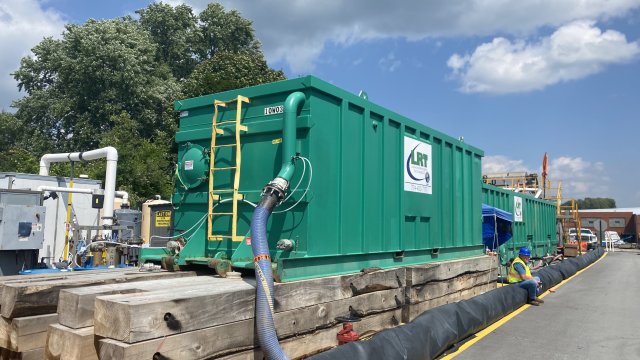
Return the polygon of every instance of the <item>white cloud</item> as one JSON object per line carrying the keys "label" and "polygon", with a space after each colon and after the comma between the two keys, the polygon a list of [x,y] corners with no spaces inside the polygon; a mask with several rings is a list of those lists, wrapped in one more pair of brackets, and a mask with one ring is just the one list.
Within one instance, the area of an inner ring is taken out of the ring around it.
{"label": "white cloud", "polygon": [[18,69],[22,57],[30,54],[30,49],[39,43],[44,37],[58,35],[62,32],[64,23],[62,16],[53,10],[43,10],[38,1],[34,0],[24,0],[18,1],[0,0],[0,47],[2,51],[0,58],[0,109],[8,110],[12,101],[20,97],[15,80],[10,74]]}
{"label": "white cloud", "polygon": [[392,52],[391,51],[388,55],[380,59],[378,63],[380,67],[384,70],[391,72],[393,72],[401,65],[401,61],[394,56],[396,55]]}
{"label": "white cloud", "polygon": [[532,171],[526,167],[523,160],[517,160],[511,159],[506,156],[500,155],[493,156],[485,156],[482,161],[482,173],[485,174],[497,173],[516,172],[526,172],[530,173],[534,171]]}
{"label": "white cloud", "polygon": [[578,199],[588,197],[609,197],[609,184],[610,178],[607,176],[605,164],[601,162],[590,162],[578,157],[561,156],[556,158],[550,158],[549,167],[549,178],[557,184],[560,179],[562,182],[562,193],[564,199],[573,198]]}
{"label": "white cloud", "polygon": [[[610,179],[606,174],[606,170],[605,165],[601,162],[596,162],[592,163],[579,157],[562,156],[555,158],[550,156],[549,167],[549,178],[551,181],[552,191],[556,191],[559,181],[562,181],[562,195],[565,200],[571,198],[579,199],[587,197],[611,197],[609,193],[609,183]],[[529,168],[523,160],[512,159],[507,156],[499,155],[484,157],[482,163],[482,174],[514,172],[524,172],[541,174],[541,166]]]}
{"label": "white cloud", "polygon": [[[498,33],[524,35],[546,26],[556,27],[577,19],[605,19],[623,15],[640,5],[640,0],[523,0],[519,1],[487,0],[436,1],[408,0],[403,2],[356,0],[349,1],[331,0],[320,1],[292,0],[284,4],[278,0],[246,1],[220,0],[226,8],[239,10],[243,16],[253,21],[258,35],[263,44],[268,61],[286,61],[294,72],[312,71],[315,62],[327,43],[345,45],[375,39],[403,38],[412,41],[431,38],[458,36],[488,36]],[[186,2],[198,10],[205,8],[209,0],[186,0]],[[183,3],[183,0],[169,0],[173,4]]]}
{"label": "white cloud", "polygon": [[512,41],[501,37],[495,38],[492,42],[479,45],[472,54],[462,56],[456,53],[450,57],[447,63],[454,75],[459,78],[462,84],[460,90],[464,92],[503,93],[523,92],[542,89],[547,86],[561,82],[579,79],[602,71],[604,67],[611,64],[628,62],[640,56],[640,45],[636,42],[627,42],[625,35],[613,30],[602,31],[594,25],[594,21],[574,21],[559,28],[552,34],[535,43],[528,43],[522,40]]}

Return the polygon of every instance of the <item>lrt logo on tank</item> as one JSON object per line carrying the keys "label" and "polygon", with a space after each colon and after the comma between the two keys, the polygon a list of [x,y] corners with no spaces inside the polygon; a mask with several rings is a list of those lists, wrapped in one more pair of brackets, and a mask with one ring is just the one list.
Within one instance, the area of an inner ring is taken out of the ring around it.
{"label": "lrt logo on tank", "polygon": [[417,192],[427,194],[431,194],[432,186],[431,180],[432,180],[431,172],[432,168],[431,160],[431,145],[405,136],[405,182],[404,191]]}
{"label": "lrt logo on tank", "polygon": [[430,183],[430,175],[427,168],[429,157],[428,155],[417,151],[417,147],[421,145],[417,145],[412,151],[406,163],[407,169],[407,173],[412,180],[419,181],[423,181],[426,183]]}

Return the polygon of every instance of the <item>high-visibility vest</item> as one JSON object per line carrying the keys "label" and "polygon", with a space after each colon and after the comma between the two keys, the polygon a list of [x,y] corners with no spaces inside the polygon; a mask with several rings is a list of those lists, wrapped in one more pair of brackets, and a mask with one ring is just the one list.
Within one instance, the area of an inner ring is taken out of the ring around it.
{"label": "high-visibility vest", "polygon": [[531,275],[530,269],[520,257],[516,257],[512,263],[508,274],[508,282],[511,283],[515,283],[523,281],[518,272],[516,271],[515,266],[516,263],[520,263],[524,267],[526,274],[527,277],[530,277]]}

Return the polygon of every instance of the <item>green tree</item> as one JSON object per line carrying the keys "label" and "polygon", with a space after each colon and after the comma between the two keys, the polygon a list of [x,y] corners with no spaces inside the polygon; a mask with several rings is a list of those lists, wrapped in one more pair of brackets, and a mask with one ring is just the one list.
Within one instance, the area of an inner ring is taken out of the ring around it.
{"label": "green tree", "polygon": [[119,152],[119,163],[117,177],[117,183],[121,189],[128,191],[131,195],[132,202],[138,203],[157,194],[167,197],[173,191],[172,178],[172,162],[176,162],[170,151],[173,137],[163,135],[148,139],[140,136],[142,130],[139,123],[125,113],[113,117],[114,127],[102,137],[100,146],[114,146]]}
{"label": "green tree", "polygon": [[7,172],[14,172],[33,173],[38,171],[38,160],[29,149],[33,148],[33,144],[27,140],[28,138],[25,133],[26,129],[22,122],[16,118],[13,114],[5,112],[0,112],[0,171]]}
{"label": "green tree", "polygon": [[[616,203],[614,199],[610,198],[593,198],[586,197],[586,198],[577,200],[578,209],[599,209],[612,208],[616,208]],[[570,205],[570,200],[562,204],[565,205]]]}
{"label": "green tree", "polygon": [[56,150],[78,150],[95,148],[100,141],[100,135],[113,127],[112,116],[125,112],[138,121],[143,129],[141,136],[149,138],[158,132],[165,133],[175,129],[175,120],[165,112],[179,93],[179,87],[165,65],[155,60],[156,47],[147,32],[143,30],[130,18],[102,21],[90,20],[82,25],[67,25],[61,40],[46,39],[32,50],[35,56],[22,59],[21,66],[14,74],[20,88],[29,95],[13,104],[18,108],[17,116],[33,129],[41,129],[41,135],[51,137]]}
{"label": "green tree", "polygon": [[[0,168],[11,171],[19,168],[17,162],[23,162],[25,171],[37,171],[38,159],[43,153],[81,151],[112,145],[119,151],[118,186],[129,191],[133,200],[138,200],[157,194],[167,197],[172,193],[173,170],[177,149],[173,140],[177,129],[177,115],[173,110],[174,101],[183,98],[284,79],[284,73],[268,68],[250,22],[235,11],[226,11],[220,4],[211,4],[196,16],[188,5],[171,6],[161,3],[153,3],[138,12],[140,20],[129,17],[67,25],[60,39],[46,38],[32,49],[33,55],[23,58],[19,68],[13,75],[26,96],[13,104],[17,109],[16,115],[0,119],[0,141],[7,143],[19,133],[27,146],[0,147],[5,150],[0,158]],[[75,174],[85,173],[100,180],[104,175],[104,161],[74,164]],[[55,164],[51,170],[52,174],[69,175],[69,164]]]}
{"label": "green tree", "polygon": [[152,3],[147,7],[136,12],[140,15],[140,24],[150,35],[153,41],[157,45],[156,54],[156,60],[169,66],[174,76],[178,79],[188,78],[198,61],[195,57],[196,48],[200,47],[202,42],[202,35],[198,23],[198,19],[193,13],[192,9],[185,4],[174,7],[168,4],[160,3]]}
{"label": "green tree", "polygon": [[252,26],[252,22],[242,17],[236,10],[226,11],[222,5],[215,3],[211,3],[199,14],[200,26],[202,37],[198,53],[201,60],[208,59],[212,57],[218,52],[222,51],[227,52],[233,52],[250,51],[254,53],[260,53],[260,42],[256,39],[254,30]]}
{"label": "green tree", "polygon": [[183,93],[188,97],[194,97],[212,93],[251,86],[286,79],[283,72],[270,69],[267,64],[262,55],[247,51],[242,51],[237,53],[227,52],[219,52],[210,59],[199,64],[195,69],[190,77],[183,86]]}

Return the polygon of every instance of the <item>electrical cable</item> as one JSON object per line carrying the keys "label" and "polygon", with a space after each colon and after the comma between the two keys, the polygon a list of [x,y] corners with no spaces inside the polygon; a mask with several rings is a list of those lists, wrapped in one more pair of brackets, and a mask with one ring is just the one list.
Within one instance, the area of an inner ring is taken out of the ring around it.
{"label": "electrical cable", "polygon": [[188,190],[188,187],[182,180],[179,173],[179,164],[176,164],[176,167],[175,174],[180,183],[184,189],[184,190]]}
{"label": "electrical cable", "polygon": [[[306,188],[304,192],[298,201],[294,204],[285,210],[275,211],[271,213],[276,214],[283,213],[289,211],[295,207],[303,200],[307,193],[310,188],[313,176],[313,170],[312,165],[309,159],[306,158],[301,156],[298,156],[298,158],[302,159],[304,164],[304,162],[308,162],[309,166],[309,181]],[[293,191],[290,193],[293,194]]]}
{"label": "electrical cable", "polygon": [[[307,162],[303,161],[303,171],[298,182],[294,188],[290,191],[289,195],[285,197],[285,199],[280,203],[285,203],[293,194],[296,190],[297,191],[303,179],[306,172],[306,163]],[[300,159],[300,156],[298,156],[294,158],[295,160]]]}
{"label": "electrical cable", "polygon": [[[173,239],[185,236],[188,233],[192,230],[197,227],[197,228],[190,237],[187,238],[189,241],[205,222],[203,221],[207,218],[208,214],[205,214],[202,218],[197,221],[192,227],[186,230],[181,234],[168,237],[154,235],[150,237],[150,241],[152,238],[165,239]],[[220,201],[212,207],[212,210],[219,205],[233,200],[229,198],[230,199],[224,199]],[[255,208],[258,205],[248,200],[243,199],[240,201],[247,203]]]}

